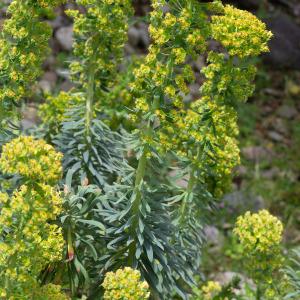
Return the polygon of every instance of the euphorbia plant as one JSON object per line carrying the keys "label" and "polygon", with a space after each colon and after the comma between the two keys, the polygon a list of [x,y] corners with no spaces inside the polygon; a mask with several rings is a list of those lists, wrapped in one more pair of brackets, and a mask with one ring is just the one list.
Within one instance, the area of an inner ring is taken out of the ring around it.
{"label": "euphorbia plant", "polygon": [[18,137],[7,144],[3,147],[0,162],[0,168],[4,173],[13,174],[20,176],[20,187],[11,195],[1,192],[0,197],[1,208],[0,223],[0,245],[1,249],[0,264],[0,294],[5,299],[37,299],[33,295],[39,291],[39,277],[48,264],[62,259],[62,250],[63,238],[61,228],[55,224],[57,218],[61,211],[62,201],[59,194],[53,186],[60,179],[62,169],[60,160],[62,156],[54,150],[52,146],[48,145],[42,140],[35,140],[31,137]]}
{"label": "euphorbia plant", "polygon": [[[63,230],[66,243],[66,268],[53,267],[55,273],[68,272],[59,277],[62,284],[69,282],[72,295],[87,294],[92,300],[103,296],[108,299],[102,284],[105,274],[127,266],[139,270],[143,280],[148,281],[153,297],[170,300],[175,294],[184,299],[189,297],[200,262],[203,225],[216,200],[229,188],[232,168],[239,163],[237,116],[235,109],[240,101],[244,101],[252,94],[255,71],[252,61],[254,57],[267,50],[267,43],[271,36],[264,24],[251,14],[229,6],[224,7],[220,1],[205,3],[194,0],[153,0],[149,29],[152,42],[148,53],[120,85],[126,92],[126,97],[118,99],[118,106],[112,105],[112,90],[118,90],[118,67],[123,60],[123,49],[129,22],[132,16],[131,1],[91,0],[77,0],[84,10],[67,12],[74,20],[74,59],[70,67],[74,88],[69,92],[49,97],[40,114],[45,123],[32,133],[43,137],[63,154],[63,179],[57,185],[64,192],[63,207],[57,220]],[[50,8],[59,1],[15,1],[9,6],[13,16],[7,23],[15,26],[14,32],[5,26],[2,34],[0,56],[0,81],[1,107],[12,110],[17,99],[20,102],[38,75],[50,32],[42,26],[39,14],[42,8]],[[50,168],[52,147],[37,167],[35,161],[25,159],[15,164],[5,162],[6,148],[21,143],[28,148],[28,136],[9,142],[2,154],[2,171],[8,173],[12,181],[6,192],[18,187],[33,166],[39,168],[42,184]],[[201,72],[204,82],[201,88],[201,98],[188,102],[189,85],[195,82],[196,75],[188,61],[201,55],[207,58],[207,65]],[[113,130],[106,124],[113,124],[110,119],[112,108],[120,109],[123,105],[119,128]],[[30,22],[35,22],[43,32],[39,43]],[[38,180],[34,185],[39,195],[47,194]],[[211,39],[219,43],[219,50],[210,50]],[[14,137],[3,126],[8,141]],[[53,222],[52,217],[43,219],[45,224]],[[46,281],[57,280],[58,276],[49,276]],[[184,184],[177,184],[179,178],[187,180]],[[33,145],[45,142],[32,140]],[[45,282],[35,277],[38,284]],[[126,132],[123,127],[134,129]],[[37,155],[33,148],[33,156]]]}

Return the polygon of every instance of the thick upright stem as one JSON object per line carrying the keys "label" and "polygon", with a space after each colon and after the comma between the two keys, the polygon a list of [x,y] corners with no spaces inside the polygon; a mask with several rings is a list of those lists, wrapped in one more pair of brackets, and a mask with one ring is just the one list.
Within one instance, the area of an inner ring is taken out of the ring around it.
{"label": "thick upright stem", "polygon": [[[197,178],[195,174],[197,170],[198,167],[194,164],[189,168],[191,168],[189,174],[190,175],[186,192],[186,198],[185,196],[182,202],[180,211],[181,215],[180,216],[180,220],[183,221],[184,219],[187,202],[189,201],[195,185],[197,181]],[[198,146],[197,153],[197,157],[196,161],[198,161],[200,157],[200,149]]]}
{"label": "thick upright stem", "polygon": [[95,87],[94,86],[95,72],[93,66],[91,66],[89,71],[88,78],[87,90],[86,107],[86,115],[85,122],[86,136],[89,136],[90,132],[91,120],[92,122],[93,116],[93,107]]}
{"label": "thick upright stem", "polygon": [[[131,228],[131,233],[134,237],[135,233],[135,229],[137,228],[139,219],[139,208],[141,203],[142,197],[141,185],[146,172],[147,158],[147,151],[146,147],[143,151],[142,155],[139,160],[138,167],[136,172],[136,176],[134,188],[132,208],[131,212],[134,217],[134,219]],[[136,248],[136,244],[133,242],[130,247],[129,249],[129,253],[128,258],[129,265],[133,265],[133,264],[135,257]]]}
{"label": "thick upright stem", "polygon": [[261,298],[261,290],[259,285],[257,286],[256,295],[256,300],[260,300]]}
{"label": "thick upright stem", "polygon": [[190,172],[190,177],[188,183],[187,190],[187,194],[183,201],[181,205],[181,219],[183,219],[185,214],[186,206],[193,191],[194,186],[196,181],[195,173],[195,169],[194,166]]}
{"label": "thick upright stem", "polygon": [[[135,188],[138,188],[140,185],[144,177],[146,169],[146,165],[147,159],[146,155],[147,153],[147,149],[145,148],[139,161],[138,167],[137,169],[135,183]],[[140,195],[139,196],[140,198]]]}
{"label": "thick upright stem", "polygon": [[[131,213],[134,218],[132,222],[131,229],[131,235],[134,236],[136,235],[136,228],[137,228],[140,216],[139,210],[142,198],[141,184],[146,173],[147,163],[147,154],[149,149],[148,146],[144,146],[142,154],[139,160],[135,179],[133,196]],[[130,245],[128,257],[128,261],[129,265],[133,265],[135,259],[136,247],[136,243],[134,242]],[[160,100],[160,96],[155,96],[150,110],[155,111],[159,106]],[[149,121],[143,129],[147,136],[152,136],[152,123]]]}

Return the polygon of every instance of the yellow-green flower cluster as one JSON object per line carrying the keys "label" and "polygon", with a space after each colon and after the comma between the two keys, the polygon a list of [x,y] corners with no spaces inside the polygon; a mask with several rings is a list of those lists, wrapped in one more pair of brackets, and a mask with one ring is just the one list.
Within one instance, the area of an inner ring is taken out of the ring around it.
{"label": "yellow-green flower cluster", "polygon": [[226,59],[224,54],[220,54],[213,52],[209,52],[208,59],[209,65],[201,70],[207,80],[204,83],[201,88],[202,95],[213,96],[213,101],[217,102],[220,106],[225,104],[230,105],[237,102],[241,102],[245,101],[253,94],[254,88],[253,80],[254,80],[256,73],[256,68],[252,64],[240,66],[234,64],[233,58]]}
{"label": "yellow-green flower cluster", "polygon": [[105,291],[104,294],[104,300],[144,300],[149,299],[150,296],[149,287],[146,281],[141,281],[141,276],[139,271],[128,267],[123,268],[125,269],[120,269],[115,272],[108,272],[105,277],[104,281],[102,285]]}
{"label": "yellow-green flower cluster", "polygon": [[70,299],[68,296],[61,291],[61,287],[57,285],[52,284],[48,284],[46,285],[36,289],[32,298],[34,300],[66,300]]}
{"label": "yellow-green flower cluster", "polygon": [[[41,191],[38,192],[29,188],[29,187],[25,185],[21,186],[20,190],[15,192],[10,200],[6,193],[0,194],[0,201],[3,206],[1,211],[0,220],[4,226],[9,227],[16,221],[16,215],[24,215],[24,220],[26,214],[30,214],[31,219],[28,226],[35,226],[43,221],[48,220],[54,220],[61,211],[61,199],[59,195],[55,190],[55,189],[48,185],[40,184]],[[23,233],[30,233],[30,229],[25,228]],[[1,227],[0,231],[2,232],[5,229]],[[29,195],[31,197],[26,197]]]}
{"label": "yellow-green flower cluster", "polygon": [[96,92],[100,92],[112,82],[116,73],[116,67],[123,55],[123,51],[124,45],[127,39],[128,21],[129,16],[133,13],[130,0],[117,0],[113,1],[109,0],[76,0],[77,3],[86,7],[86,12],[83,14],[76,10],[68,10],[68,15],[74,18],[74,33],[75,37],[74,46],[74,53],[78,60],[73,62],[70,67],[73,79],[79,81],[85,88],[91,78],[86,78],[93,75],[93,80]]}
{"label": "yellow-green flower cluster", "polygon": [[[152,1],[153,10],[151,14],[149,30],[153,42],[143,64],[135,70],[135,80],[131,87],[135,97],[135,113],[131,119],[136,120],[155,119],[156,128],[149,136],[149,131],[141,130],[140,135],[142,142],[149,144],[160,152],[173,151],[180,157],[188,160],[201,171],[204,178],[215,196],[219,196],[230,186],[231,170],[240,162],[238,145],[236,138],[238,134],[237,117],[234,107],[238,101],[246,101],[253,92],[254,88],[252,83],[257,69],[250,64],[235,60],[233,56],[237,55],[230,47],[229,58],[223,54],[210,51],[208,57],[208,66],[201,70],[206,79],[201,89],[202,97],[191,105],[184,104],[184,95],[189,93],[188,85],[195,80],[194,72],[186,62],[186,57],[198,55],[206,51],[206,41],[211,37],[217,38],[219,20],[228,19],[228,31],[234,25],[234,18],[242,19],[243,11],[236,11],[230,6],[223,7],[220,1],[208,4],[200,4],[196,1],[183,2],[179,10],[168,1]],[[269,39],[270,35],[260,21],[245,12],[247,17],[245,26],[236,26],[234,32],[239,38],[240,44],[236,43],[234,48],[239,54],[240,59],[246,56],[255,56],[267,50],[266,44]],[[208,10],[221,14],[213,17],[210,25],[207,15]],[[260,36],[261,48],[257,47],[256,40],[252,36]],[[251,19],[253,27],[248,26]],[[232,38],[233,44],[238,39]],[[225,31],[231,39],[230,32]],[[166,4],[169,9],[165,13]]]}
{"label": "yellow-green flower cluster", "polygon": [[66,116],[65,114],[67,110],[79,104],[83,103],[83,97],[79,94],[61,91],[57,96],[48,96],[45,103],[39,106],[39,115],[43,122],[43,123],[47,124],[52,127],[58,127],[62,122],[66,120]]}
{"label": "yellow-green flower cluster", "polygon": [[238,142],[236,138],[238,134],[237,118],[237,114],[234,107],[239,101],[246,101],[255,89],[252,83],[256,70],[252,65],[241,67],[235,65],[232,58],[226,59],[224,54],[219,54],[211,51],[208,56],[209,65],[201,70],[207,79],[201,87],[202,98],[193,104],[192,108],[202,116],[208,113],[210,125],[203,129],[195,127],[197,133],[210,143],[212,149],[208,152],[204,163],[210,167],[205,170],[211,170],[209,175],[210,179],[207,178],[214,187],[213,191],[216,196],[219,196],[229,188],[231,183],[231,170],[240,162]]}
{"label": "yellow-green flower cluster", "polygon": [[239,239],[245,254],[245,266],[253,280],[258,284],[265,299],[282,299],[274,296],[278,294],[279,286],[274,289],[274,286],[278,280],[281,282],[279,272],[283,264],[283,257],[280,249],[280,245],[282,238],[283,226],[280,220],[274,216],[273,216],[266,210],[262,210],[257,213],[253,213],[247,212],[244,216],[240,216],[237,221],[234,229],[234,233]]}
{"label": "yellow-green flower cluster", "polygon": [[120,127],[120,123],[126,129],[128,130],[135,126],[131,123],[130,115],[129,117],[128,112],[128,107],[132,107],[134,102],[133,96],[130,90],[129,85],[134,79],[133,70],[142,63],[143,59],[139,57],[132,57],[128,62],[124,60],[124,69],[120,70],[116,76],[114,80],[114,85],[105,96],[101,100],[101,112],[103,112],[109,117],[104,121],[108,123],[110,128],[115,129]]}
{"label": "yellow-green flower cluster", "polygon": [[268,52],[268,42],[272,36],[272,33],[266,30],[266,25],[249,12],[240,10],[229,5],[224,7],[224,15],[217,16],[213,16],[211,25],[212,37],[223,45],[231,56],[237,56],[241,57],[256,56],[264,52]]}
{"label": "yellow-green flower cluster", "polygon": [[266,210],[261,210],[260,212],[252,214],[248,211],[244,216],[240,216],[237,221],[235,227],[234,232],[238,237],[245,251],[249,252],[253,252],[272,253],[276,247],[280,245],[282,238],[283,226],[280,220],[274,216],[273,216]]}
{"label": "yellow-green flower cluster", "polygon": [[27,286],[22,289],[23,290],[18,289],[18,291],[16,286],[12,287],[11,291],[7,292],[3,289],[2,290],[0,286],[0,295],[1,299],[5,299],[16,300],[20,299],[25,300],[69,300],[70,298],[65,294],[61,291],[61,287],[57,285],[52,284],[48,284],[43,286],[41,286],[36,282],[32,282]]}
{"label": "yellow-green flower cluster", "polygon": [[3,146],[3,151],[0,160],[0,170],[4,172],[22,175],[25,183],[10,196],[5,193],[0,193],[0,234],[2,238],[0,242],[0,294],[5,296],[9,299],[28,299],[32,299],[33,287],[38,285],[38,277],[47,264],[61,260],[64,241],[61,229],[54,223],[62,208],[62,201],[58,192],[50,185],[56,183],[60,178],[62,171],[61,161],[62,155],[54,150],[54,148],[42,140],[36,140],[32,137],[20,136]]}
{"label": "yellow-green flower cluster", "polygon": [[219,282],[213,281],[208,281],[206,285],[205,285],[201,288],[203,295],[203,300],[210,300],[214,298],[222,289],[222,288]]}
{"label": "yellow-green flower cluster", "polygon": [[0,159],[0,168],[4,173],[13,174],[18,174],[29,180],[38,182],[51,183],[59,180],[62,174],[62,167],[61,162],[62,158],[62,154],[58,152],[50,145],[43,140],[36,140],[31,136],[20,136],[11,141],[3,146],[2,153]]}
{"label": "yellow-green flower cluster", "polygon": [[[202,98],[193,104],[193,108],[202,115],[201,111],[209,114],[210,124],[204,134],[198,134],[210,144],[212,152],[208,150],[205,163],[209,166],[206,178],[208,182],[213,188],[214,195],[219,196],[229,187],[231,178],[230,174],[232,169],[240,162],[239,153],[239,149],[236,138],[238,134],[237,118],[237,114],[234,107],[239,102],[246,101],[252,94],[254,90],[253,82],[256,72],[256,68],[252,65],[243,60],[245,57],[258,55],[262,52],[268,50],[266,44],[270,37],[270,33],[265,30],[265,25],[249,13],[238,10],[230,6],[225,6],[221,16],[213,16],[211,27],[213,37],[223,43],[222,36],[224,32],[224,39],[228,37],[229,41],[233,43],[235,47],[227,48],[230,57],[228,58],[223,54],[210,51],[208,55],[208,66],[201,70],[206,79],[201,88]],[[260,41],[262,45],[260,48],[249,36],[258,36],[262,37]],[[237,24],[244,24],[243,17],[244,13],[248,18],[243,26]],[[241,62],[234,59],[235,54],[240,57]],[[225,28],[232,30],[232,36]],[[250,20],[255,26],[249,27]],[[228,25],[222,24],[221,20]],[[249,51],[254,48],[256,51]],[[197,132],[202,132],[198,128]],[[236,24],[234,23],[237,18]]]}
{"label": "yellow-green flower cluster", "polygon": [[[158,1],[152,1],[153,10],[151,14],[149,30],[153,42],[143,64],[135,70],[135,82],[131,85],[135,98],[135,113],[131,120],[144,124],[141,120],[154,119],[157,125],[150,135],[148,130],[141,129],[140,136],[142,142],[148,144],[162,153],[169,151],[175,152],[177,156],[189,161],[199,170],[210,190],[215,196],[220,196],[230,185],[232,169],[240,162],[237,140],[238,130],[235,106],[239,101],[246,101],[252,94],[254,90],[253,80],[256,73],[256,68],[244,59],[250,56],[255,56],[267,50],[267,43],[271,35],[265,28],[265,25],[249,13],[234,9],[230,6],[223,7],[220,1],[200,5],[197,1],[183,2],[180,8],[173,6],[171,2]],[[223,54],[211,51],[208,54],[207,65],[202,71],[206,79],[201,89],[201,98],[191,105],[183,103],[184,95],[189,93],[188,85],[195,80],[193,71],[186,61],[187,57],[201,54],[207,50],[206,41],[212,37],[223,43],[225,36],[232,43],[228,49],[229,57]],[[213,17],[210,24],[207,17],[208,9],[219,15]],[[224,26],[224,38],[221,34]],[[233,56],[240,56],[238,60]]]}
{"label": "yellow-green flower cluster", "polygon": [[28,186],[24,185],[10,197],[4,193],[0,193],[0,204],[2,208],[0,216],[0,232],[3,237],[0,243],[0,276],[3,280],[0,284],[1,289],[11,294],[12,285],[16,286],[16,293],[36,282],[38,276],[48,263],[58,261],[62,259],[62,252],[64,241],[61,230],[57,225],[49,223],[49,221],[54,221],[61,210],[62,206],[62,202],[60,196],[53,187],[43,184],[39,184],[39,191],[34,190]]}
{"label": "yellow-green flower cluster", "polygon": [[195,56],[203,53],[206,49],[206,42],[209,31],[209,25],[207,19],[207,5],[201,5],[196,1],[191,1],[191,4],[184,3],[180,9],[173,4],[169,3],[169,11],[165,13],[164,8],[167,1],[152,1],[153,10],[151,13],[149,31],[153,42],[143,64],[134,71],[135,79],[131,86],[135,97],[135,112],[133,116],[133,120],[148,118],[153,114],[160,126],[156,128],[155,136],[149,138],[142,130],[140,134],[142,141],[150,143],[158,150],[164,151],[171,146],[172,151],[181,141],[177,139],[173,140],[174,136],[168,131],[172,130],[177,119],[183,120],[181,117],[184,112],[183,98],[189,91],[188,84],[195,80],[194,74],[190,65],[185,64],[187,56]]}
{"label": "yellow-green flower cluster", "polygon": [[10,102],[19,100],[26,95],[30,91],[30,87],[41,73],[41,65],[48,51],[48,44],[51,34],[51,28],[44,22],[40,21],[42,9],[50,9],[58,4],[63,2],[63,0],[57,0],[51,1],[41,0],[37,1],[31,0],[13,0],[8,9],[8,13],[12,16],[4,22],[0,38],[0,103],[7,100]]}

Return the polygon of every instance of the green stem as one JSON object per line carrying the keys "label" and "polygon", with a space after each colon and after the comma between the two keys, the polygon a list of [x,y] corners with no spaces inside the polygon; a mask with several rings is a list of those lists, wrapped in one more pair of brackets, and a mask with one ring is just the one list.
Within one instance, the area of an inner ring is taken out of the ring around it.
{"label": "green stem", "polygon": [[[131,213],[134,217],[131,227],[131,235],[134,236],[136,235],[136,228],[137,228],[140,215],[139,214],[139,210],[142,198],[141,185],[146,172],[148,147],[145,145],[142,154],[139,160],[136,175],[134,187]],[[136,247],[136,243],[133,241],[129,248],[128,261],[129,265],[133,265],[135,259]],[[160,100],[160,96],[155,96],[151,108],[152,111],[155,111],[159,106]],[[152,133],[152,125],[150,120],[145,127],[144,131],[149,137]]]}
{"label": "green stem", "polygon": [[[142,181],[145,174],[146,168],[147,156],[146,158],[147,153],[147,149],[145,148],[143,151],[141,158],[140,158],[137,170],[135,184],[135,189],[136,187],[139,191],[139,187]],[[140,198],[140,193],[139,196]]]}
{"label": "green stem", "polygon": [[256,300],[260,300],[261,298],[261,290],[259,285],[257,285],[256,294]]}
{"label": "green stem", "polygon": [[[136,235],[135,230],[138,225],[139,217],[139,209],[141,202],[142,197],[141,186],[144,177],[146,172],[147,158],[147,148],[144,148],[142,155],[139,160],[138,167],[136,172],[136,176],[133,196],[134,196],[131,213],[134,217],[135,215],[131,228],[131,234],[132,236]],[[134,242],[130,245],[128,259],[129,265],[133,265],[134,259],[135,259],[136,247],[136,243]]]}
{"label": "green stem", "polygon": [[[189,178],[188,184],[186,192],[186,195],[183,200],[181,206],[180,213],[180,223],[183,222],[185,214],[187,203],[190,199],[191,196],[193,192],[194,187],[197,181],[197,177],[195,175],[196,172],[198,167],[194,164],[193,164],[189,173],[190,177]],[[200,149],[198,146],[197,151],[197,156],[196,160],[197,162],[200,158]]]}
{"label": "green stem", "polygon": [[95,86],[94,80],[95,82],[95,71],[92,65],[90,68],[90,70],[88,76],[87,92],[86,107],[86,117],[85,122],[86,136],[89,136],[90,132],[91,122],[93,118],[93,106],[95,89],[94,84]]}
{"label": "green stem", "polygon": [[190,172],[190,177],[188,183],[187,190],[187,194],[184,198],[182,202],[180,211],[181,213],[181,218],[180,216],[181,221],[183,221],[185,213],[187,202],[188,202],[191,195],[193,191],[194,186],[196,182],[195,172],[195,168],[194,166]]}

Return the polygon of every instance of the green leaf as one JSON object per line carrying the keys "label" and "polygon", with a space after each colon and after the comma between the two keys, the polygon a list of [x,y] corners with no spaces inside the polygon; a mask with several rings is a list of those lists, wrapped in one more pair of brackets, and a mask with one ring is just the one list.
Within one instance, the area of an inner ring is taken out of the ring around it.
{"label": "green leaf", "polygon": [[82,219],[78,219],[77,222],[81,222],[81,223],[96,227],[97,228],[101,229],[102,232],[100,232],[104,235],[106,230],[105,226],[100,222],[95,220],[88,220]]}

